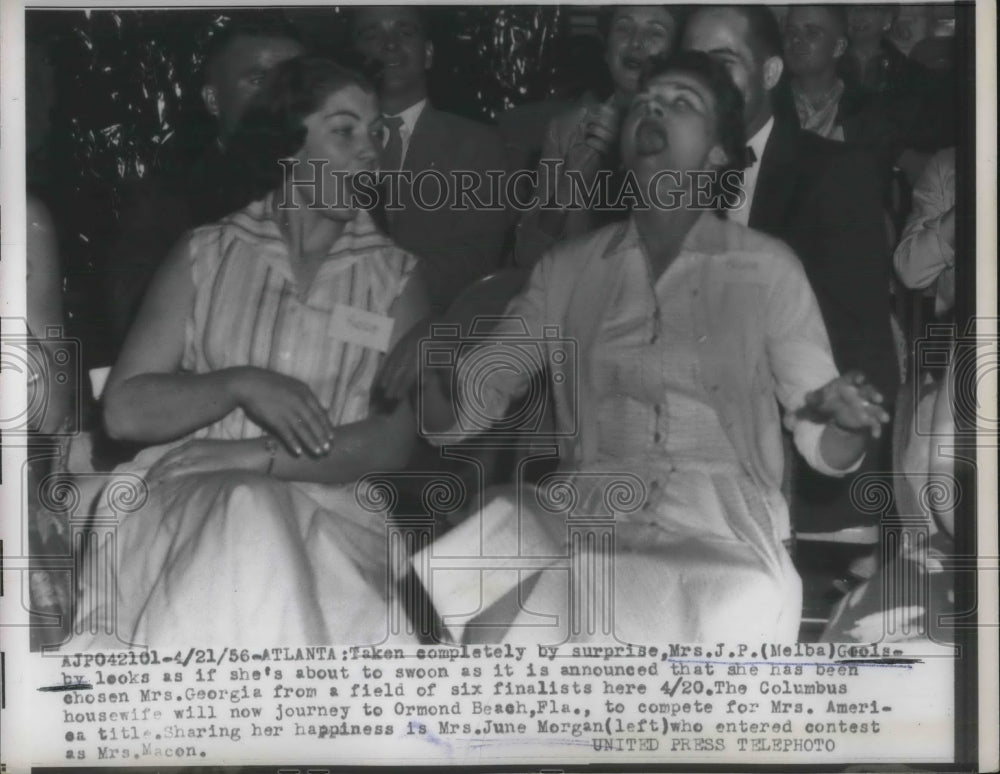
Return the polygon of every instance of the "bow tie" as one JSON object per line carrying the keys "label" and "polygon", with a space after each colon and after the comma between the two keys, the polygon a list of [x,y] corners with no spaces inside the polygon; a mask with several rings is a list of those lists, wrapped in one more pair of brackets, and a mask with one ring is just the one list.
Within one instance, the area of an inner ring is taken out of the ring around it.
{"label": "bow tie", "polygon": [[758,159],[756,154],[752,146],[748,145],[745,148],[745,160],[747,169],[757,163]]}

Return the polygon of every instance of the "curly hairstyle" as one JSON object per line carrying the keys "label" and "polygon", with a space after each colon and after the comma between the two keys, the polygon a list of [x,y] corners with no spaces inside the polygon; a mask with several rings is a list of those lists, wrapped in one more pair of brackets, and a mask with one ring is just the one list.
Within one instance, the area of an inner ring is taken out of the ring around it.
{"label": "curly hairstyle", "polygon": [[[698,51],[684,50],[667,57],[659,57],[652,59],[643,77],[642,88],[653,78],[671,72],[680,72],[694,76],[708,87],[714,97],[717,139],[728,159],[727,164],[718,170],[717,180],[721,180],[728,174],[745,169],[747,165],[746,136],[744,121],[744,99],[725,66],[706,53]],[[717,195],[717,201],[727,201],[727,197]]]}
{"label": "curly hairstyle", "polygon": [[303,146],[307,132],[304,120],[319,109],[328,96],[350,86],[356,86],[366,93],[375,94],[374,86],[364,76],[323,57],[308,55],[285,60],[268,72],[264,82],[249,104],[229,142],[228,152],[233,168],[241,171],[254,199],[259,199],[282,183],[284,169],[279,162],[296,154]]}

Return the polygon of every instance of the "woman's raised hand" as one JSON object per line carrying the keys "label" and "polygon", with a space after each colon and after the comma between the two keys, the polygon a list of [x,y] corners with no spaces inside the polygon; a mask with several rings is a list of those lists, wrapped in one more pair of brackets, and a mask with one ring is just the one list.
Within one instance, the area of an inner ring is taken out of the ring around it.
{"label": "woman's raised hand", "polygon": [[231,369],[230,389],[236,400],[250,418],[280,440],[292,454],[299,456],[304,448],[317,456],[322,456],[330,450],[334,435],[334,428],[327,413],[307,384],[295,378],[264,369],[249,366]]}
{"label": "woman's raised hand", "polygon": [[621,115],[616,107],[607,103],[602,103],[588,109],[585,115],[582,128],[584,143],[588,146],[602,155],[607,155],[617,143],[619,138],[621,121]]}
{"label": "woman's raised hand", "polygon": [[806,394],[806,407],[812,415],[818,414],[822,421],[832,422],[841,429],[850,432],[858,432],[868,428],[874,438],[880,437],[883,425],[889,422],[891,418],[883,406],[884,399],[880,392],[873,387],[862,373],[855,371],[850,371],[832,380],[822,387]]}
{"label": "woman's raised hand", "polygon": [[618,142],[621,119],[617,109],[611,105],[602,103],[591,107],[587,110],[578,129],[579,138],[568,150],[565,159],[565,171],[575,170],[583,172],[585,179],[589,181],[596,173],[600,167],[602,158],[608,155]]}

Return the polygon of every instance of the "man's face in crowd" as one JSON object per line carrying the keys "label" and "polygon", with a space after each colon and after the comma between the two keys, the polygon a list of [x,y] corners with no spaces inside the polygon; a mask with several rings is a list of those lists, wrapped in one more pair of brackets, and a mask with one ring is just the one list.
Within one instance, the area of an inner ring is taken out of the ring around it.
{"label": "man's face in crowd", "polygon": [[845,31],[828,8],[821,6],[792,6],[787,14],[784,34],[785,50],[785,63],[793,75],[809,75],[827,72],[834,68],[837,62],[846,50],[847,42]]}
{"label": "man's face in crowd", "polygon": [[359,9],[355,18],[353,34],[355,46],[362,55],[382,65],[381,91],[388,94],[403,93],[416,89],[423,90],[427,71],[432,66],[433,46],[426,38],[421,19],[414,8],[402,6],[372,6]]}
{"label": "man's face in crowd", "polygon": [[605,56],[610,73],[617,89],[625,93],[635,93],[638,88],[645,61],[654,56],[667,56],[670,52],[676,32],[676,21],[664,6],[619,6],[614,13],[610,24]]}
{"label": "man's face in crowd", "polygon": [[684,33],[683,48],[707,53],[725,66],[737,87],[743,95],[745,104],[745,121],[749,136],[767,120],[763,117],[769,106],[769,91],[778,83],[782,70],[782,60],[778,57],[765,57],[754,50],[747,20],[740,12],[729,8],[702,8],[691,17]]}
{"label": "man's face in crowd", "polygon": [[715,98],[708,86],[697,76],[681,71],[663,73],[651,78],[634,99],[622,127],[622,158],[627,167],[636,173],[641,182],[648,180],[662,170],[684,172],[718,167],[725,163],[725,154],[716,138],[717,113]]}
{"label": "man's face in crowd", "polygon": [[891,10],[883,5],[862,4],[849,6],[847,10],[848,20],[848,34],[851,40],[863,44],[873,44],[889,31],[893,21]]}
{"label": "man's face in crowd", "polygon": [[268,71],[278,64],[302,54],[304,48],[296,41],[285,38],[238,36],[219,54],[210,69],[208,82],[202,92],[207,110],[219,120],[221,133],[225,136],[232,132],[250,100],[259,89],[264,77]]}

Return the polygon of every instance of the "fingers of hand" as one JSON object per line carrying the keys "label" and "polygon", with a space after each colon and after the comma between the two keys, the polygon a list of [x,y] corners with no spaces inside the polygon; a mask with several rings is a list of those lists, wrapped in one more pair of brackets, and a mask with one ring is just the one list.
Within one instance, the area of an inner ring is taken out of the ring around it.
{"label": "fingers of hand", "polygon": [[300,441],[295,430],[296,419],[283,418],[277,421],[269,423],[271,431],[277,436],[279,441],[283,444],[289,453],[297,457],[301,455],[302,449]]}
{"label": "fingers of hand", "polygon": [[325,436],[322,440],[323,447],[328,450],[334,435],[334,428],[328,414],[313,393],[310,392],[308,404],[315,421],[314,426],[318,435]]}
{"label": "fingers of hand", "polygon": [[[312,412],[300,410],[291,421],[293,431],[301,446],[315,456],[323,455],[323,444],[328,442],[321,439],[320,435],[315,429],[315,421]],[[299,453],[301,454],[301,447]]]}
{"label": "fingers of hand", "polygon": [[[300,382],[296,387],[292,398],[285,414],[286,423],[290,426],[293,438],[297,438],[300,443],[312,453],[318,456],[329,450],[329,444],[334,430],[324,410],[309,387]],[[292,451],[298,456],[301,452],[301,447]],[[293,447],[298,447],[299,443],[293,443]]]}
{"label": "fingers of hand", "polygon": [[845,396],[837,405],[833,413],[837,423],[845,428],[860,429],[868,427],[875,438],[881,437],[882,426],[890,420],[889,414],[880,406],[854,394],[849,396]]}
{"label": "fingers of hand", "polygon": [[849,391],[845,398],[851,409],[863,417],[866,423],[874,422],[878,424],[889,422],[890,417],[887,411],[882,407],[883,397],[875,388],[865,384],[862,388]]}
{"label": "fingers of hand", "polygon": [[160,483],[168,481],[181,475],[189,472],[193,472],[191,464],[185,460],[177,460],[174,464],[166,466],[162,469],[155,480]]}
{"label": "fingers of hand", "polygon": [[587,112],[587,118],[585,124],[593,124],[613,132],[617,132],[620,121],[618,110],[609,105],[606,104],[593,107]]}
{"label": "fingers of hand", "polygon": [[615,143],[617,133],[613,130],[599,124],[593,123],[588,125],[585,137],[585,144],[589,147],[601,153],[606,153],[611,146]]}
{"label": "fingers of hand", "polygon": [[170,479],[183,472],[187,468],[188,451],[187,444],[169,452],[150,469],[146,475],[147,482],[152,486]]}
{"label": "fingers of hand", "polygon": [[873,386],[869,384],[863,384],[858,390],[859,395],[864,399],[874,404],[882,404],[884,400],[883,395]]}

